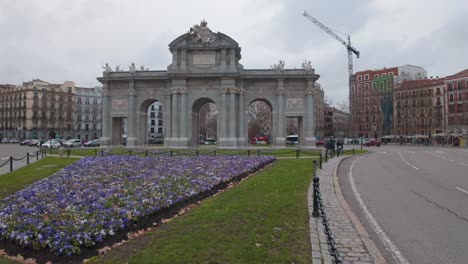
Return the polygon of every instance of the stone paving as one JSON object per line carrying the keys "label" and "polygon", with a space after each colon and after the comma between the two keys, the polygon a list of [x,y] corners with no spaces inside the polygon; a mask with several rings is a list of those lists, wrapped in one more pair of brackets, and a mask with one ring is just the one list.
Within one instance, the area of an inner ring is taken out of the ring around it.
{"label": "stone paving", "polygon": [[[320,179],[320,189],[325,210],[329,223],[330,228],[336,243],[336,247],[338,251],[343,264],[354,264],[387,263],[382,256],[357,218],[352,212],[343,197],[340,190],[336,174],[338,164],[344,157],[330,159],[327,163],[323,163],[322,169],[317,171],[317,175]],[[311,183],[309,189],[308,201],[309,207],[310,223],[312,250],[312,264],[322,264],[335,263],[333,258],[330,254],[321,217],[317,218],[312,217],[313,205],[313,183]]]}

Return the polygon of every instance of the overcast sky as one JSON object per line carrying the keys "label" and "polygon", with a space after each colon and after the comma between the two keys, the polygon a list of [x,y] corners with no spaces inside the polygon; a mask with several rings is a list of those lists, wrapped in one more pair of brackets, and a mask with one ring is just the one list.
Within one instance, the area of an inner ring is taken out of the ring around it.
{"label": "overcast sky", "polygon": [[102,66],[107,62],[113,67],[119,65],[127,69],[131,62],[148,67],[153,70],[165,70],[171,59],[168,44],[205,18],[211,31],[224,33],[238,42],[242,49],[242,63],[245,69],[266,68],[282,59],[286,62],[286,68],[299,68],[305,59],[311,60],[313,66],[321,76],[319,80],[327,95],[335,104],[347,99],[348,91],[347,53],[345,47],[301,15],[305,10],[331,29],[351,35],[352,44],[361,52],[361,59],[354,58],[354,71],[358,71],[411,64],[424,67],[430,76],[447,76],[468,68],[468,0],[462,0],[307,0],[229,0],[206,0],[202,1],[160,0],[0,0],[0,83],[18,84],[37,78],[54,83],[72,80],[78,85],[87,87],[99,85],[95,77],[102,75]]}

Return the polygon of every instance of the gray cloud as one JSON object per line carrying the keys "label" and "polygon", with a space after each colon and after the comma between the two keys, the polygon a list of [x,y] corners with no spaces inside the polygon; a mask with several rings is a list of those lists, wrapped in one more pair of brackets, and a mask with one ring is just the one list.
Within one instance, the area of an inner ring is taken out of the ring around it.
{"label": "gray cloud", "polygon": [[245,68],[267,68],[280,59],[285,59],[287,68],[299,68],[304,59],[310,59],[317,73],[321,75],[320,82],[330,98],[337,102],[344,100],[348,95],[347,58],[346,48],[301,15],[306,10],[330,28],[350,34],[355,47],[361,51],[362,57],[358,60],[354,59],[354,71],[411,64],[425,67],[431,75],[450,75],[466,68],[466,47],[468,43],[468,33],[463,27],[468,24],[468,2],[461,0],[438,1],[432,0],[397,0],[317,1],[295,0],[291,1],[271,0],[250,1],[246,0],[230,1],[210,0],[202,1],[179,1],[83,0],[71,1],[53,0],[31,1],[5,0],[0,3],[0,33],[2,37],[0,44],[0,83],[11,83],[16,84],[36,78],[58,83],[70,79],[83,86],[97,85],[96,77],[101,75],[101,66],[106,62],[126,68],[131,62],[160,70],[165,70],[171,59],[167,44],[203,19],[207,19],[210,29],[224,33],[237,40],[242,48],[242,63]]}

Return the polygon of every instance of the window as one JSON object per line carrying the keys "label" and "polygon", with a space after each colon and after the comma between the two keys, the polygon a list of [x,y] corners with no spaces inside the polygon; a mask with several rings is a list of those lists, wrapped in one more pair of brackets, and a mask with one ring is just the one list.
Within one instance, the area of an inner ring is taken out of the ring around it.
{"label": "window", "polygon": [[458,91],[459,90],[463,89],[462,88],[462,81],[459,81],[457,84]]}
{"label": "window", "polygon": [[453,90],[453,86],[452,83],[448,83],[448,90],[451,91]]}
{"label": "window", "polygon": [[72,87],[67,87],[67,93],[71,93],[72,91]]}
{"label": "window", "polygon": [[360,75],[357,76],[357,81],[361,81],[362,80],[362,76]]}
{"label": "window", "polygon": [[378,78],[379,76],[379,74],[375,74],[374,77],[374,78]]}
{"label": "window", "polygon": [[381,75],[382,77],[387,75],[385,74],[387,73],[382,73]]}
{"label": "window", "polygon": [[449,97],[449,102],[453,102],[454,101],[454,97],[453,94],[450,94]]}
{"label": "window", "polygon": [[388,74],[389,76],[393,76],[394,75],[393,72],[389,72]]}
{"label": "window", "polygon": [[365,74],[364,76],[364,80],[369,80],[369,74]]}
{"label": "window", "polygon": [[151,120],[151,126],[155,126],[155,120],[153,120],[155,119]]}
{"label": "window", "polygon": [[460,91],[458,94],[458,101],[462,101],[462,94]]}
{"label": "window", "polygon": [[89,131],[89,124],[85,124],[85,131]]}

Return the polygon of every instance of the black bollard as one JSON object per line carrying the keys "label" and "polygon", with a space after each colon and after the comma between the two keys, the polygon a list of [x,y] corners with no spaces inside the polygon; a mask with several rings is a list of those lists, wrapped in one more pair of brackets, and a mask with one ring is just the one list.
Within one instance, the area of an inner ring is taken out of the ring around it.
{"label": "black bollard", "polygon": [[248,156],[250,156],[250,150],[248,150],[247,154],[248,152]]}
{"label": "black bollard", "polygon": [[27,164],[29,164],[29,151],[27,154]]}
{"label": "black bollard", "polygon": [[198,158],[199,155],[199,151],[197,149],[196,151],[196,155]]}
{"label": "black bollard", "polygon": [[148,151],[145,151],[145,157],[149,156],[148,155]]}
{"label": "black bollard", "polygon": [[95,151],[95,156],[98,156],[98,153],[96,148]]}
{"label": "black bollard", "polygon": [[36,160],[39,160],[39,151],[37,151],[36,154]]}
{"label": "black bollard", "polygon": [[353,147],[352,152],[354,156],[355,153],[355,149]]}
{"label": "black bollard", "polygon": [[104,151],[102,149],[101,154],[102,158],[104,155]]}
{"label": "black bollard", "polygon": [[322,169],[322,153],[319,153],[319,168]]}
{"label": "black bollard", "polygon": [[13,158],[14,157],[10,156],[10,171],[13,171]]}
{"label": "black bollard", "polygon": [[173,157],[173,151],[171,149],[170,153],[170,157]]}
{"label": "black bollard", "polygon": [[260,156],[260,150],[257,150],[257,156]]}
{"label": "black bollard", "polygon": [[129,156],[132,156],[132,152],[133,151],[129,150]]}
{"label": "black bollard", "polygon": [[314,190],[313,193],[313,211],[312,216],[315,217],[319,217],[318,200],[318,195],[319,181],[319,177],[316,176],[314,172],[313,183]]}

